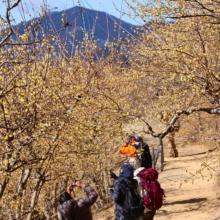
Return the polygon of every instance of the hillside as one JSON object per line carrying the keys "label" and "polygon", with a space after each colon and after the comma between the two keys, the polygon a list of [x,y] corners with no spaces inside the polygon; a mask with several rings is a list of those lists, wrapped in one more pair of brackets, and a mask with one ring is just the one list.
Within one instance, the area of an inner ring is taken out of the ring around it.
{"label": "hillside", "polygon": [[[29,25],[33,20],[40,25],[41,25],[41,29],[37,37],[40,38],[43,33],[50,34],[59,30],[64,26],[67,25],[65,29],[55,35],[59,36],[59,37],[63,44],[67,43],[66,44],[69,49],[78,45],[78,42],[85,41],[88,36],[88,40],[97,40],[97,46],[103,48],[105,47],[106,41],[110,43],[114,41],[117,42],[120,37],[123,42],[127,36],[128,33],[132,33],[136,27],[102,11],[97,11],[77,6],[76,6],[63,11],[55,12],[51,12],[47,15],[41,20],[36,18],[27,22]],[[25,27],[23,24],[19,24],[16,28],[18,27],[21,34],[25,33]],[[74,34],[75,38],[72,38]],[[65,19],[62,21],[63,17]]]}

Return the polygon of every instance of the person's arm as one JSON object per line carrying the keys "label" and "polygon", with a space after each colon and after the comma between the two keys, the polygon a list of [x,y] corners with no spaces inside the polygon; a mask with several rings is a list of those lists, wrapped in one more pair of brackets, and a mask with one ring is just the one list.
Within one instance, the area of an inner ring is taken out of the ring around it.
{"label": "person's arm", "polygon": [[84,199],[80,199],[79,198],[78,203],[81,203],[77,205],[81,206],[82,204],[86,206],[92,206],[95,202],[97,200],[98,196],[97,192],[89,185],[85,185],[79,182],[77,182],[76,181],[75,186],[79,186],[78,187],[82,188],[87,195],[88,196]]}
{"label": "person's arm", "polygon": [[129,146],[127,142],[120,147],[122,148],[120,149],[125,148]]}
{"label": "person's arm", "polygon": [[111,171],[113,170],[110,170],[110,177],[116,180],[118,177],[119,176],[115,176],[117,175]]}
{"label": "person's arm", "polygon": [[109,191],[111,192],[111,198],[114,202],[118,203],[119,202],[121,198],[120,185],[119,181],[117,179],[114,184],[114,190]]}
{"label": "person's arm", "polygon": [[84,203],[89,206],[92,206],[95,202],[97,200],[98,196],[97,192],[89,185],[85,185],[84,190],[84,191],[87,195],[87,198],[84,199]]}
{"label": "person's arm", "polygon": [[128,144],[123,144],[120,150],[119,151],[120,153],[128,156],[133,157],[136,151],[136,148],[135,147],[130,145],[129,147]]}
{"label": "person's arm", "polygon": [[70,194],[71,197],[71,193],[73,190],[74,186],[72,184],[68,186],[66,192]]}

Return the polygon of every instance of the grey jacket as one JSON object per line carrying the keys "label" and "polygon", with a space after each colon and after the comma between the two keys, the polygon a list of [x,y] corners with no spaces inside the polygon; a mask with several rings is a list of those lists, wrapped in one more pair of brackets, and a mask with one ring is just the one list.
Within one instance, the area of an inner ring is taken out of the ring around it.
{"label": "grey jacket", "polygon": [[87,185],[84,188],[84,190],[87,194],[88,197],[84,199],[81,198],[77,200],[70,199],[63,203],[58,205],[58,209],[63,216],[66,220],[92,220],[92,215],[90,211],[90,207],[94,204],[98,197],[98,195],[94,189],[91,186]]}

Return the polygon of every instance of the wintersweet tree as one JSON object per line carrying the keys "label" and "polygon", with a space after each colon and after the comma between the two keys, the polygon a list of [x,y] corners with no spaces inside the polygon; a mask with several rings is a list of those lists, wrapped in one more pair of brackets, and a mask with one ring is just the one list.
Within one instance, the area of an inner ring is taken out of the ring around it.
{"label": "wintersweet tree", "polygon": [[[218,57],[219,57],[219,42],[218,25],[218,12],[219,8],[218,3],[213,2],[175,1],[153,1],[146,3],[139,1],[132,1],[136,3],[137,7],[127,4],[135,16],[139,16],[143,21],[145,25],[139,27],[139,37],[134,39],[132,44],[129,38],[130,47],[128,51],[131,67],[125,71],[129,80],[135,82],[133,88],[130,84],[130,94],[138,90],[139,104],[135,107],[144,106],[145,115],[149,118],[155,118],[164,122],[164,130],[157,132],[150,125],[147,119],[145,122],[147,130],[146,132],[161,140],[169,133],[178,122],[182,123],[189,122],[199,125],[201,121],[206,121],[207,114],[210,115],[216,115],[215,120],[217,124],[220,112],[220,81]],[[214,129],[214,123],[212,127],[215,131],[208,130],[205,137],[218,142],[218,129]],[[138,112],[134,117],[140,118]],[[214,117],[208,116],[212,122]]]}
{"label": "wintersweet tree", "polygon": [[[32,22],[24,22],[25,31],[23,34],[11,24],[10,11],[19,5],[20,1],[15,2],[7,1],[6,19],[2,21],[0,52],[1,62],[1,109],[0,142],[1,140],[0,157],[1,166],[0,170],[1,180],[0,190],[1,208],[1,217],[11,219],[15,218],[32,219],[40,215],[51,216],[57,213],[55,208],[49,211],[45,208],[49,201],[61,192],[68,182],[68,178],[76,179],[86,170],[85,176],[94,182],[105,185],[105,193],[107,193],[106,176],[106,159],[111,158],[112,138],[119,135],[122,129],[122,124],[120,119],[122,110],[116,96],[111,98],[116,94],[114,80],[116,73],[112,71],[115,50],[112,44],[113,54],[106,59],[101,58],[97,60],[94,59],[97,50],[95,42],[84,41],[81,48],[76,47],[74,55],[70,56],[63,43],[56,35],[57,29],[49,35],[44,33],[41,27],[41,20],[49,13],[41,6],[41,17]],[[104,181],[95,180],[102,173]],[[66,27],[65,23],[61,30]]]}
{"label": "wintersweet tree", "polygon": [[[11,219],[15,218],[32,219],[41,216],[51,217],[56,215],[56,206],[48,210],[48,203],[64,190],[72,179],[80,179],[82,175],[87,180],[94,184],[100,196],[100,206],[108,197],[107,169],[112,165],[108,163],[117,149],[114,143],[117,138],[122,137],[124,125],[137,118],[147,126],[145,132],[159,139],[160,148],[162,151],[162,140],[178,121],[192,122],[199,118],[204,121],[204,115],[197,112],[203,112],[219,116],[219,96],[218,91],[219,85],[218,62],[218,32],[214,27],[207,16],[201,19],[196,17],[190,21],[180,19],[175,23],[157,16],[160,9],[164,14],[165,6],[161,3],[155,3],[155,7],[146,6],[138,4],[135,13],[140,12],[142,18],[148,15],[155,16],[149,26],[140,27],[141,31],[127,38],[127,42],[123,46],[120,41],[108,45],[109,55],[99,56],[103,51],[97,47],[97,41],[89,39],[86,31],[83,39],[70,55],[66,46],[56,34],[60,30],[51,30],[49,35],[43,32],[41,21],[49,12],[41,6],[41,15],[38,21],[24,23],[26,32],[22,33],[11,24],[10,13],[13,8],[19,6],[20,1],[13,3],[8,0],[5,20],[1,22],[1,34],[2,40],[0,45],[1,69],[1,111],[0,137],[1,145],[0,151],[1,173],[0,197],[1,201],[1,216]],[[164,121],[165,130],[155,132],[148,120],[154,118]],[[118,51],[126,54],[126,62],[117,55]],[[62,29],[67,27],[64,12]],[[211,138],[215,138],[214,133],[210,132]]]}

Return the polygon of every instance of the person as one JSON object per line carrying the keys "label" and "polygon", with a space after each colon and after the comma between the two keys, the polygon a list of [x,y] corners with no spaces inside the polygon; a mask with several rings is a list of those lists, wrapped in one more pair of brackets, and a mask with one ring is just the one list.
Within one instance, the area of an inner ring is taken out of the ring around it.
{"label": "person", "polygon": [[136,146],[137,146],[139,142],[135,136],[128,136],[128,138],[125,144],[123,144],[119,151],[120,153],[128,156],[128,161],[130,162],[134,169],[140,168],[141,164],[136,151],[137,150]]}
{"label": "person", "polygon": [[123,144],[119,151],[120,153],[128,156],[132,158],[136,157],[137,156],[136,153],[136,148],[134,144],[138,142],[139,142],[136,138],[135,136],[128,136],[128,138],[125,144]]}
{"label": "person", "polygon": [[[66,220],[92,220],[92,215],[90,211],[90,207],[94,204],[98,197],[98,195],[96,191],[89,185],[85,185],[80,182],[76,182],[74,186],[72,184],[68,186],[67,191],[62,194],[58,197],[58,209],[59,211]],[[82,188],[87,195],[87,198],[83,199],[81,198],[77,200],[72,199],[71,196],[71,191],[72,193],[74,187],[77,187]]]}
{"label": "person", "polygon": [[179,125],[177,126],[175,126],[172,128],[171,129],[168,136],[167,135],[168,141],[168,145],[170,150],[169,153],[170,157],[178,157],[178,151],[176,147],[175,140],[175,135],[177,131],[178,133],[179,129]]}
{"label": "person", "polygon": [[[131,186],[137,187],[137,183],[133,178],[133,168],[130,164],[129,162],[124,162],[120,170],[120,172],[119,177],[116,178],[114,184],[114,189],[110,189],[111,197],[111,198],[115,203],[115,219],[117,220],[122,219],[126,220],[130,220],[131,219],[127,218],[124,216],[123,215],[122,207],[124,203],[125,196],[127,189],[126,185]],[[138,218],[134,219],[132,220],[138,220]]]}
{"label": "person", "polygon": [[142,154],[141,154],[139,159],[141,164],[141,167],[144,167],[145,169],[152,168],[152,157],[150,153],[149,147],[147,143],[143,142],[143,138],[140,142],[141,142],[141,145],[139,146],[142,150],[143,148]]}
{"label": "person", "polygon": [[[134,178],[137,182],[137,191],[142,199],[143,199],[144,195],[144,191],[141,181],[140,177],[137,175],[139,174],[146,169],[143,167],[141,167],[139,168],[138,169],[134,171]],[[139,218],[139,220],[153,220],[154,216],[156,212],[155,210],[151,210],[147,208],[146,207],[144,212],[145,214],[144,216]]]}
{"label": "person", "polygon": [[[143,137],[142,134],[137,133],[136,135],[130,136],[125,144],[123,144],[119,151],[122,154],[129,156],[129,162],[133,164],[131,165],[136,169],[140,167],[151,168],[152,166],[152,158],[150,152],[149,147],[146,142],[145,144],[143,141]],[[139,152],[138,154],[138,150],[142,150]]]}

